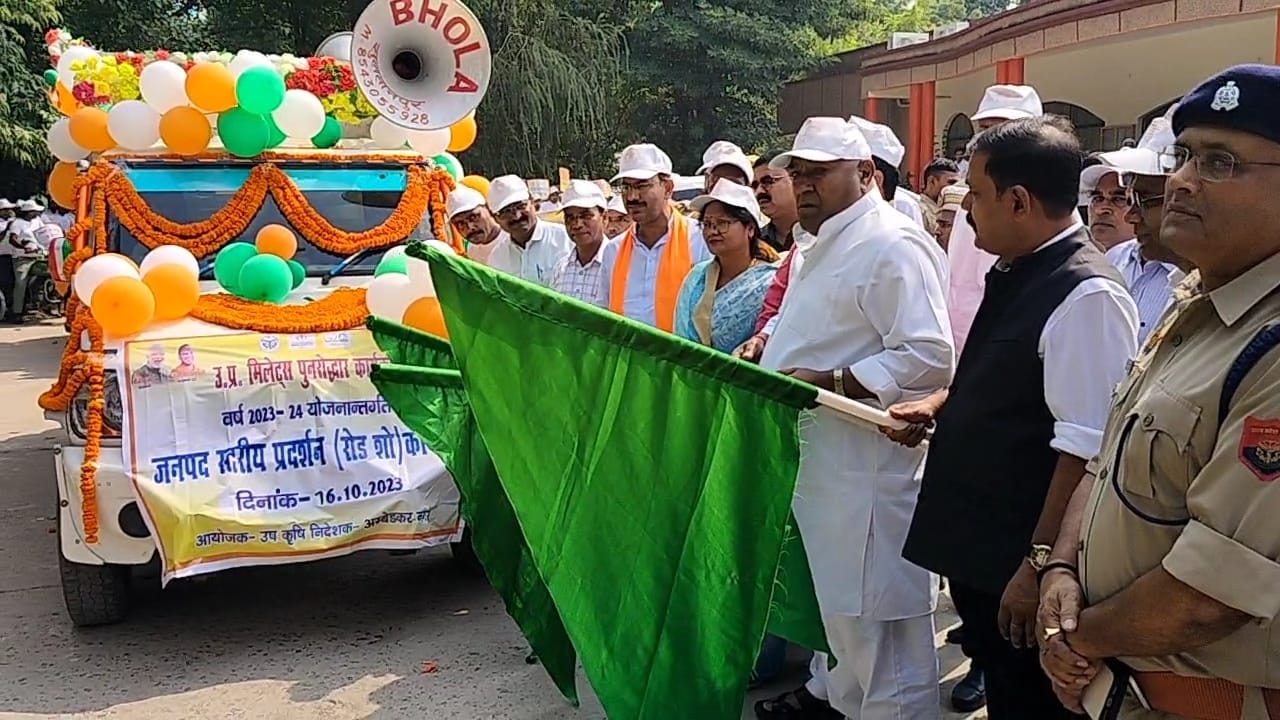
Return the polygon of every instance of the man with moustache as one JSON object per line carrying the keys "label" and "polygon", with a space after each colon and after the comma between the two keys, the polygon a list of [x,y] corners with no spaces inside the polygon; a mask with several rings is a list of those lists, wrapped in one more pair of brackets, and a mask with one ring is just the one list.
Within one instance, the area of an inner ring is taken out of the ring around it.
{"label": "man with moustache", "polygon": [[620,194],[613,194],[608,201],[605,217],[605,231],[606,237],[612,239],[621,237],[631,226],[631,222]]}
{"label": "man with moustache", "polygon": [[719,140],[711,144],[702,156],[703,162],[696,173],[705,176],[704,192],[709,194],[716,183],[722,178],[740,185],[748,185],[752,178],[752,164],[740,147],[728,141]]}
{"label": "man with moustache", "polygon": [[[1104,153],[1099,158],[1102,162],[1082,170],[1080,194],[1088,200],[1089,233],[1104,253],[1134,238],[1133,227],[1123,219],[1128,207],[1127,194],[1121,183],[1121,173],[1115,164],[1114,154]],[[1115,153],[1131,153],[1135,149],[1126,148]]]}
{"label": "man with moustache", "polygon": [[613,178],[633,225],[617,242],[611,243],[604,249],[603,258],[610,309],[629,318],[671,332],[674,328],[674,315],[680,288],[693,265],[711,258],[698,223],[674,211],[671,199],[674,188],[672,163],[668,155],[654,144],[643,143],[626,147],[619,156],[619,171]]}
{"label": "man with moustache", "polygon": [[527,185],[524,180],[512,174],[495,178],[490,185],[488,204],[503,231],[494,242],[487,264],[495,268],[529,281],[545,286],[550,285],[552,268],[573,247],[564,226],[539,219]]}
{"label": "man with moustache", "polygon": [[[803,252],[793,252],[791,282],[759,364],[852,399],[888,405],[905,398],[926,396],[949,382],[954,359],[945,307],[945,261],[933,238],[886,202],[877,190],[871,149],[856,125],[841,118],[808,118],[797,135],[792,149],[769,163],[790,173],[800,224],[809,235],[799,241]],[[830,707],[804,688],[756,704],[756,716],[765,720],[826,717],[832,710],[862,720],[935,720],[940,717],[932,613],[936,604],[937,578],[902,558],[900,549],[917,489],[917,473],[923,451],[894,447],[876,431],[856,426],[820,408],[800,427],[805,447],[792,506],[806,549],[829,645],[836,662],[825,681]]]}
{"label": "man with moustache", "polygon": [[1195,268],[1175,290],[1175,300],[1116,391],[1100,453],[1088,468],[1093,488],[1076,492],[1042,581],[1039,625],[1044,667],[1064,705],[1072,709],[1117,707],[1119,719],[1222,718],[1261,720],[1275,716],[1280,700],[1276,620],[1280,615],[1280,536],[1273,521],[1280,506],[1280,331],[1276,323],[1280,313],[1280,204],[1280,123],[1274,103],[1280,95],[1280,69],[1262,64],[1231,67],[1200,84],[1179,102],[1171,122],[1177,141],[1162,154],[1162,170],[1168,171],[1159,242]]}
{"label": "man with moustache", "polygon": [[600,307],[606,307],[608,302],[602,254],[606,242],[604,216],[607,204],[603,194],[597,186],[587,180],[572,180],[569,189],[562,195],[561,206],[564,213],[566,229],[576,248],[558,261],[552,271],[551,288],[566,295]]}
{"label": "man with moustache", "polygon": [[1067,503],[1099,446],[1110,395],[1136,351],[1137,311],[1118,274],[1092,242],[1076,214],[1082,155],[1077,137],[1056,118],[1036,117],[1010,121],[982,132],[974,139],[968,180],[970,215],[981,248],[999,257],[989,278],[952,386],[923,401],[892,406],[889,414],[912,423],[936,423],[914,516],[902,553],[907,559],[947,577],[956,609],[964,624],[964,650],[984,669],[987,710],[992,720],[1044,720],[1067,716],[1039,668],[1034,627],[1038,601],[1037,572],[1045,566]]}
{"label": "man with moustache", "polygon": [[464,237],[467,243],[466,250],[467,257],[486,264],[495,242],[502,231],[490,212],[483,195],[470,187],[460,185],[448,194],[446,201],[446,214],[455,231]]}

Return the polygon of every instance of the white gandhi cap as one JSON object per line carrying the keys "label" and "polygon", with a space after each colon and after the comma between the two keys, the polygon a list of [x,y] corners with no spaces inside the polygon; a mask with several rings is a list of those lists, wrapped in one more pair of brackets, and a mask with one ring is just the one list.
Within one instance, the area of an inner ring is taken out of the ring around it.
{"label": "white gandhi cap", "polygon": [[646,143],[627,146],[618,157],[619,172],[611,179],[615,182],[621,179],[647,180],[658,175],[671,175],[673,171],[672,161],[668,155],[655,145]]}
{"label": "white gandhi cap", "polygon": [[786,169],[793,158],[816,162],[833,162],[843,160],[871,160],[872,154],[868,142],[857,126],[841,118],[833,117],[811,117],[806,120],[797,134],[791,150],[780,154],[769,163],[773,169]]}
{"label": "white gandhi cap", "polygon": [[728,165],[740,170],[749,181],[753,174],[752,163],[737,144],[722,140],[718,140],[710,145],[702,156],[703,164],[699,167],[697,174],[705,174],[722,165]]}
{"label": "white gandhi cap", "polygon": [[608,206],[604,194],[596,184],[588,180],[574,179],[567,190],[562,194],[561,208],[588,208],[595,207],[602,211]]}
{"label": "white gandhi cap", "polygon": [[460,185],[450,192],[446,200],[446,212],[449,219],[453,219],[457,215],[474,210],[485,205],[485,198],[481,193],[467,186]]}
{"label": "white gandhi cap", "polygon": [[488,197],[488,207],[495,212],[499,212],[506,207],[515,203],[530,200],[531,196],[528,186],[523,179],[515,175],[505,175],[495,179],[491,182]]}
{"label": "white gandhi cap", "polygon": [[857,127],[866,139],[873,156],[879,158],[895,168],[900,166],[905,156],[905,148],[891,128],[886,125],[873,122],[859,116],[850,116],[849,121]]}
{"label": "white gandhi cap", "polygon": [[970,119],[974,122],[987,119],[1014,120],[1040,116],[1044,114],[1041,100],[1036,90],[1030,86],[1020,85],[996,85],[987,88],[981,101],[978,110]]}
{"label": "white gandhi cap", "polygon": [[721,179],[716,182],[709,194],[700,195],[690,203],[690,209],[701,212],[710,202],[719,202],[746,210],[755,220],[758,226],[762,226],[767,222],[760,208],[753,191],[747,186],[741,185],[725,179]]}

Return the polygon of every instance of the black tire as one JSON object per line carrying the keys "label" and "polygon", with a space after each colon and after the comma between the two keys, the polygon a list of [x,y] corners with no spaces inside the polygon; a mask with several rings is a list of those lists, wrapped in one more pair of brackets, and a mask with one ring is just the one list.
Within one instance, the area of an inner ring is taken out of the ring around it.
{"label": "black tire", "polygon": [[461,540],[450,545],[453,561],[468,573],[483,574],[483,567],[475,553],[471,541],[471,529],[467,527]]}
{"label": "black tire", "polygon": [[66,560],[59,548],[58,555],[60,575],[65,604],[70,618],[76,627],[85,627],[112,624],[118,622],[127,616],[131,603],[130,584],[130,572],[128,566],[110,565],[83,565]]}

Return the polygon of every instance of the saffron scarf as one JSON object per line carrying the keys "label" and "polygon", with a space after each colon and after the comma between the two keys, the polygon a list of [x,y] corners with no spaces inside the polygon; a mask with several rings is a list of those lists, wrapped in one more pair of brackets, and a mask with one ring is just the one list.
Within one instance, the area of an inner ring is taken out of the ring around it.
{"label": "saffron scarf", "polygon": [[[675,310],[681,286],[693,263],[690,243],[688,221],[682,214],[673,212],[671,228],[667,244],[659,261],[655,297],[655,326],[667,332],[673,332]],[[632,256],[636,240],[634,224],[628,231],[620,247],[611,278],[610,308],[614,313],[623,314]]]}

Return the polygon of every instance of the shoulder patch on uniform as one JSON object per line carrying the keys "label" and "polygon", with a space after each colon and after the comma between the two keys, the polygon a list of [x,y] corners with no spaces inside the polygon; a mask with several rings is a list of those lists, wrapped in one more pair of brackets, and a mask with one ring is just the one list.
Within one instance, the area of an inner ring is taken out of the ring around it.
{"label": "shoulder patch on uniform", "polygon": [[1239,460],[1261,481],[1270,482],[1280,478],[1280,418],[1263,419],[1250,416],[1245,418],[1238,451]]}

